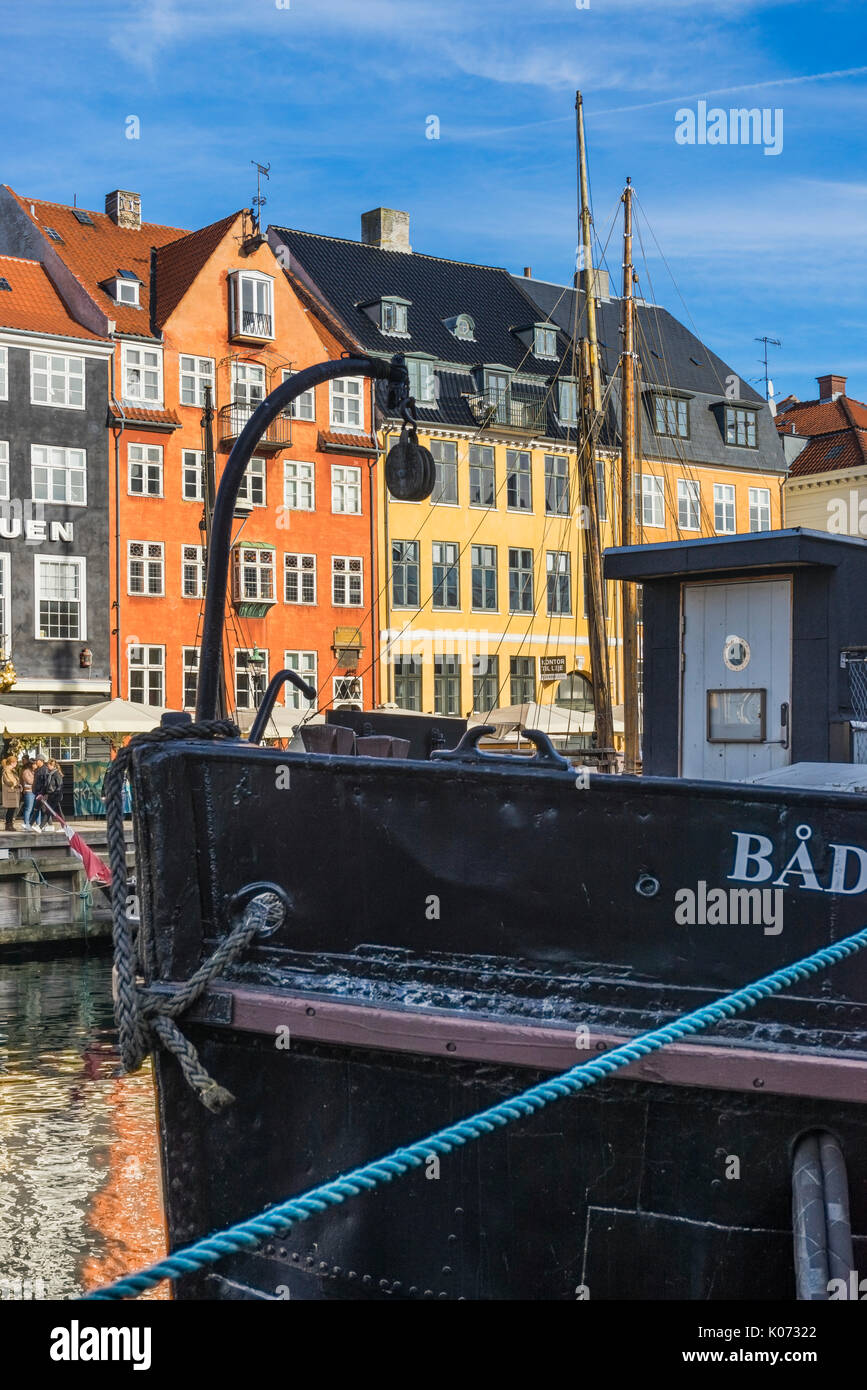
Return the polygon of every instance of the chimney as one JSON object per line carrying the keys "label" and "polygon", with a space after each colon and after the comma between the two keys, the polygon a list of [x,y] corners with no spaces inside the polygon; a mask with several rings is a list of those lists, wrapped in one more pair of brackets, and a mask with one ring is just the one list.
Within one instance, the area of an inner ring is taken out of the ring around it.
{"label": "chimney", "polygon": [[839,397],[845,395],[847,380],[845,376],[834,374],[828,374],[817,378],[820,395],[820,402],[826,402],[835,400]]}
{"label": "chimney", "polygon": [[361,237],[363,244],[385,250],[408,253],[412,250],[409,241],[409,213],[381,207],[362,214],[361,223]]}
{"label": "chimney", "polygon": [[118,227],[136,230],[141,229],[141,197],[138,193],[118,189],[106,195],[105,204],[105,212]]}
{"label": "chimney", "polygon": [[533,278],[532,267],[528,266],[524,266],[523,275],[526,278]]}

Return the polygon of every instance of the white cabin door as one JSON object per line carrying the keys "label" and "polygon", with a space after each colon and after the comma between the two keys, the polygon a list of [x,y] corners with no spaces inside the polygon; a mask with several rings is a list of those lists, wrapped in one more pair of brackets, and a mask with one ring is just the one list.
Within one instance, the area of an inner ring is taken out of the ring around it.
{"label": "white cabin door", "polygon": [[777,580],[683,585],[682,623],[681,775],[687,779],[739,780],[786,765],[791,761],[791,580]]}

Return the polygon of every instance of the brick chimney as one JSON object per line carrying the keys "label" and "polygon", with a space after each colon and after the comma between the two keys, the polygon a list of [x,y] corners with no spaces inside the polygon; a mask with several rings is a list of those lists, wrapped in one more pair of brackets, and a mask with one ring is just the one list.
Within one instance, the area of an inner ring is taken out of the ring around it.
{"label": "brick chimney", "polygon": [[118,189],[106,195],[105,204],[105,212],[118,227],[136,230],[141,229],[141,197],[138,193]]}
{"label": "brick chimney", "polygon": [[532,267],[525,266],[523,272],[524,278],[533,278]]}
{"label": "brick chimney", "polygon": [[407,253],[411,252],[409,237],[409,213],[381,207],[362,214],[361,223],[361,239],[364,244],[386,250]]}
{"label": "brick chimney", "polygon": [[834,374],[830,374],[817,377],[821,402],[833,401],[839,397],[845,395],[847,380],[845,376]]}

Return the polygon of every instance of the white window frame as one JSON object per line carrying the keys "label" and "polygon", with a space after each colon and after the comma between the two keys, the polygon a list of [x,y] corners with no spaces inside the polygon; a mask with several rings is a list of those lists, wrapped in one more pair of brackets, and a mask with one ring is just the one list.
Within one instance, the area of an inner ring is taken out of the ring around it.
{"label": "white window frame", "polygon": [[[682,531],[701,531],[701,485],[699,481],[688,479],[678,479],[677,483],[678,497],[678,529]],[[688,518],[694,515],[695,519],[694,523],[688,519],[684,521],[684,515]]]}
{"label": "white window frame", "polygon": [[[203,479],[204,451],[187,449],[182,450],[181,469],[181,477],[182,499],[201,503],[204,499]],[[187,472],[195,466],[196,471],[195,492],[191,495],[187,490]],[[191,455],[196,463],[187,462]]]}
{"label": "white window frame", "polygon": [[4,345],[0,345],[0,400],[8,400],[8,348]]}
{"label": "white window frame", "polygon": [[[360,467],[354,466],[331,464],[331,510],[333,514],[362,515],[362,477]],[[356,506],[348,505],[352,501],[357,502]]]}
{"label": "white window frame", "polygon": [[[196,702],[189,704],[185,702],[187,676],[195,672],[196,697],[198,693],[198,685],[200,669],[201,648],[183,646],[182,651],[181,686],[182,709],[189,710],[195,710]],[[191,655],[196,659],[194,661],[190,659]]]}
{"label": "white window frame", "polygon": [[[146,708],[151,707],[164,707],[166,697],[166,648],[164,644],[150,643],[128,643],[126,648],[127,658],[127,678],[128,698],[131,703],[139,704]],[[150,694],[148,677],[151,672],[158,672],[160,676],[160,698],[155,701],[134,699],[132,691],[132,676],[134,670],[143,672],[145,677],[145,694]],[[133,664],[132,655],[134,651],[148,652],[147,662]],[[151,663],[151,655],[154,651],[162,654],[157,662]]]}
{"label": "white window frame", "polygon": [[[86,409],[86,363],[84,358],[73,354],[30,350],[30,396],[31,404],[46,406],[50,408],[64,408],[82,411]],[[62,385],[62,399],[51,399],[54,380],[59,380]],[[76,401],[70,399],[72,385],[80,383],[81,399]],[[38,381],[39,377],[44,377],[45,399],[41,399],[37,392],[43,384]],[[44,359],[45,366],[37,366],[37,359]],[[74,363],[76,368],[74,372],[69,369]]]}
{"label": "white window frame", "polygon": [[[569,380],[561,380],[559,384],[557,417],[560,423],[574,425],[578,423],[580,411],[579,386],[577,382]],[[574,402],[574,414],[567,414],[564,410],[564,403],[567,399]]]}
{"label": "white window frame", "polygon": [[[364,433],[365,408],[364,403],[364,377],[341,377],[330,380],[329,420],[331,429],[343,433]],[[357,400],[359,418],[357,423],[337,419],[338,408],[345,415],[349,414],[346,407]]]}
{"label": "white window frame", "polygon": [[[179,353],[178,358],[179,365],[178,369],[179,373],[178,388],[180,405],[199,408],[204,405],[204,386],[211,386],[211,402],[214,407],[216,403],[215,388],[215,359],[191,354]],[[184,400],[184,377],[191,379],[193,400]]]}
{"label": "white window frame", "polygon": [[[118,276],[115,280],[115,290],[114,297],[116,302],[125,306],[140,307],[140,297],[141,281]],[[130,290],[129,296],[123,291]]]}
{"label": "white window frame", "polygon": [[[357,675],[332,676],[332,706],[336,708],[356,708],[356,700],[363,710],[363,676]],[[357,689],[357,694],[348,699],[343,695],[340,689],[347,682],[351,682]],[[341,704],[336,704],[339,699]]]}
{"label": "white window frame", "polygon": [[[332,606],[341,608],[348,607],[359,608],[364,606],[364,565],[363,556],[333,555],[331,567],[331,588]],[[358,598],[355,602],[350,597],[353,580],[358,582]],[[361,568],[353,573],[348,568],[351,562],[358,562]],[[343,599],[337,599],[338,580],[342,581]]]}
{"label": "white window frame", "polygon": [[[737,530],[736,494],[735,485],[714,483],[714,529],[717,534],[734,534]],[[732,526],[725,525],[719,526],[718,521],[721,514],[724,521],[728,519],[728,510],[729,506],[731,510]],[[718,508],[723,508],[723,513],[718,512]]]}
{"label": "white window frame", "polygon": [[0,440],[0,500],[5,501],[10,499],[10,464],[9,443],[5,440]]}
{"label": "white window frame", "polygon": [[425,358],[407,358],[406,363],[410,378],[410,393],[415,399],[418,405],[427,406],[432,406],[436,404],[437,396],[437,379],[433,361]]}
{"label": "white window frame", "polygon": [[[261,545],[245,545],[242,539],[233,547],[232,564],[232,590],[234,603],[276,603],[276,552],[272,547]],[[252,570],[255,577],[255,593],[244,593],[244,570]],[[267,586],[264,582],[266,578],[270,581]],[[244,558],[250,556],[256,558]]]}
{"label": "white window frame", "polygon": [[[34,630],[35,640],[52,642],[67,641],[87,641],[87,564],[85,556],[34,556]],[[79,632],[73,637],[42,636],[40,632],[40,605],[43,600],[41,588],[41,572],[44,566],[65,565],[77,567],[79,575]]]}
{"label": "white window frame", "polygon": [[[283,601],[293,606],[317,606],[317,556],[308,552],[285,552],[284,556],[283,577]],[[291,575],[297,578],[297,590],[299,597],[295,598],[287,598],[288,580]],[[313,598],[308,599],[303,598],[305,577],[312,577]],[[304,559],[313,559],[312,569],[303,567]],[[289,565],[290,558],[298,563],[293,566]]]}
{"label": "white window frame", "polygon": [[0,552],[0,656],[5,659],[9,657],[11,650],[11,554],[7,552]]}
{"label": "white window frame", "polygon": [[[294,671],[318,691],[318,653],[314,650],[284,651],[284,668]],[[288,680],[284,686],[284,707],[304,713],[317,710],[318,698],[310,700]]]}
{"label": "white window frame", "polygon": [[[380,329],[384,334],[405,336],[408,332],[408,305],[389,298],[384,298],[380,303]],[[392,323],[386,323],[389,315],[394,318]]]}
{"label": "white window frame", "polygon": [[[164,404],[163,365],[163,352],[161,347],[153,345],[142,345],[123,341],[122,346],[122,361],[121,378],[122,400],[127,403],[136,405],[146,409],[162,409]],[[142,389],[136,395],[129,390],[129,372],[137,369],[140,373],[150,372],[156,374],[156,394],[148,394],[144,388],[145,384],[143,375],[139,384]],[[154,360],[149,363],[145,360],[146,356],[151,356]],[[140,360],[136,362],[130,359],[136,354]]]}
{"label": "white window frame", "polygon": [[[256,456],[251,458],[239,485],[237,500],[249,503],[253,507],[267,507],[267,469],[265,457]],[[254,494],[254,482],[261,482],[261,500],[256,500]]]}
{"label": "white window frame", "polygon": [[[200,599],[204,596],[205,586],[205,569],[204,546],[181,543],[180,593],[182,598]],[[188,566],[195,567],[196,579],[195,593],[188,593],[185,588],[186,570]],[[195,558],[186,554],[187,551],[196,552]]]}
{"label": "white window frame", "polygon": [[[305,460],[285,459],[284,464],[284,509],[288,511],[315,511],[315,464]],[[303,491],[305,497],[309,491],[309,505],[302,505],[298,500]],[[300,475],[297,470],[310,470],[307,476]],[[296,470],[294,477],[290,476],[290,470]],[[295,501],[289,500],[294,490]]]}
{"label": "white window frame", "polygon": [[[127,544],[127,596],[153,598],[165,597],[165,543],[138,539],[128,539]],[[143,567],[142,574],[144,588],[134,589],[131,582],[132,578],[131,571],[133,563],[141,563]],[[148,565],[158,563],[160,568],[160,587],[157,591],[150,588]],[[140,557],[134,557],[131,553],[132,545],[142,545],[146,552]],[[152,555],[148,553],[150,547],[158,548],[159,554]]]}
{"label": "white window frame", "polygon": [[[290,402],[284,413],[285,417],[311,422],[315,421],[316,417],[315,401],[316,402],[315,388],[309,388]],[[284,368],[282,374],[282,381],[284,382],[296,374],[293,370]]]}
{"label": "white window frame", "polygon": [[[58,446],[31,444],[31,496],[34,501],[73,507],[87,507],[87,459],[86,450],[77,448],[65,448]],[[61,498],[48,495],[39,497],[35,469],[46,470],[46,491],[53,491],[52,475],[57,473],[63,477],[65,496]],[[81,475],[82,498],[75,499],[69,495],[75,473]],[[56,455],[62,455],[62,461],[58,463]]]}
{"label": "white window frame", "polygon": [[[243,270],[231,271],[229,276],[230,290],[231,330],[234,337],[247,337],[265,340],[273,340],[275,336],[275,309],[274,278],[262,272],[247,269]],[[252,326],[245,327],[243,323],[243,294],[245,281],[267,288],[267,313],[257,309],[246,311],[261,319],[270,318],[270,331],[266,333]]]}
{"label": "white window frame", "polygon": [[[769,488],[749,487],[749,519],[751,532],[759,532],[771,529],[771,500]],[[753,526],[754,512],[767,512],[767,525],[760,524]]]}
{"label": "white window frame", "polygon": [[664,476],[642,473],[640,478],[641,486],[641,492],[640,525],[645,528],[662,529],[665,525],[665,507]]}
{"label": "white window frame", "polygon": [[[233,689],[236,711],[243,710],[252,711],[257,708],[255,701],[256,694],[264,695],[268,685],[269,677],[270,654],[268,650],[260,648],[248,649],[235,648],[233,656]],[[264,669],[256,673],[258,678],[261,682],[261,690],[252,688],[252,678],[248,673],[249,669],[246,663],[240,668],[238,660],[239,656],[248,657],[254,649],[262,651],[264,656]],[[238,678],[242,671],[250,682],[248,697],[252,697],[252,703],[241,703],[238,696]]]}
{"label": "white window frame", "polygon": [[[128,462],[128,495],[146,498],[163,496],[163,473],[164,463],[162,446],[145,444],[133,440],[127,444]],[[140,465],[143,471],[143,482],[147,477],[150,468],[157,468],[158,489],[154,492],[147,487],[137,490],[132,487],[133,463]],[[153,453],[154,457],[147,457],[133,458],[133,450],[141,451],[145,456]]]}
{"label": "white window frame", "polygon": [[[534,356],[542,359],[557,360],[557,331],[554,326],[546,324],[534,326]],[[553,338],[553,347],[549,350],[544,349],[543,336]]]}

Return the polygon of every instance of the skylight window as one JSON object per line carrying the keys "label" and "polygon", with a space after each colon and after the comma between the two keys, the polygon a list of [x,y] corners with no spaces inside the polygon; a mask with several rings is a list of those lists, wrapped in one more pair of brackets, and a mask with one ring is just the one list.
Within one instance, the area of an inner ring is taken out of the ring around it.
{"label": "skylight window", "polygon": [[843,452],[843,445],[836,445],[829,448],[825,456],[826,461],[840,456]]}
{"label": "skylight window", "polygon": [[52,227],[46,226],[44,229],[47,236],[53,241],[61,244],[63,243],[63,239],[57,230]]}
{"label": "skylight window", "polygon": [[695,356],[690,356],[690,360],[694,365],[699,366],[703,365],[700,360],[694,357]]}
{"label": "skylight window", "polygon": [[119,269],[117,274],[122,278],[128,280],[133,280],[137,281],[139,278],[137,274],[131,270]]}
{"label": "skylight window", "polygon": [[82,225],[93,226],[95,225],[89,213],[80,209],[75,208],[72,210],[75,218]]}
{"label": "skylight window", "polygon": [[0,277],[0,291],[11,291],[11,286],[8,280],[4,277]]}

